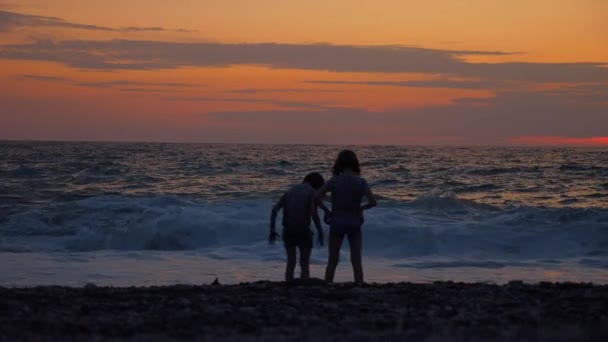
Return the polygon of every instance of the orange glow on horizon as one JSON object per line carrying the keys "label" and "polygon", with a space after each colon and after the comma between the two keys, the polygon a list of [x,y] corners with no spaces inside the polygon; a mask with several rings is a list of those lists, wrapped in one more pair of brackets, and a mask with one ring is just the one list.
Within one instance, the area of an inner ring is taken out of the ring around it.
{"label": "orange glow on horizon", "polygon": [[608,146],[608,136],[598,137],[591,137],[575,138],[571,137],[549,136],[531,136],[527,137],[519,137],[511,139],[510,142],[514,144],[529,145],[552,146]]}

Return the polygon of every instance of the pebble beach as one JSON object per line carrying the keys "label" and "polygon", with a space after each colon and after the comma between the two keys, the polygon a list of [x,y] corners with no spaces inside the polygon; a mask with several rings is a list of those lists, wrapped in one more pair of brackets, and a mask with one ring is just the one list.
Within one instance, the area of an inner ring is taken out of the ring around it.
{"label": "pebble beach", "polygon": [[132,341],[155,340],[210,340],[251,341],[274,340],[297,341],[323,340],[332,341],[386,341],[400,339],[431,341],[507,341],[514,340],[537,341],[605,341],[608,336],[608,286],[582,283],[548,283],[528,284],[517,281],[502,285],[475,283],[438,282],[429,284],[403,283],[367,284],[359,287],[349,283],[327,284],[317,278],[306,281],[245,283],[233,285],[182,285],[151,287],[99,287],[91,283],[81,288],[63,287],[0,288],[0,339],[5,341],[24,340],[127,340]]}

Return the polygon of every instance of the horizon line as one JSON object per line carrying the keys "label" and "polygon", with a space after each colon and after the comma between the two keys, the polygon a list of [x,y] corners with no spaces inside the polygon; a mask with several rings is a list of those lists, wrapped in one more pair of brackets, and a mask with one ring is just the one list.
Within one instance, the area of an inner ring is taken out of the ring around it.
{"label": "horizon line", "polygon": [[199,141],[172,141],[118,140],[90,140],[68,139],[0,139],[0,143],[96,143],[101,143],[140,144],[185,144],[230,145],[260,145],[311,146],[362,146],[366,147],[370,146],[425,147],[462,148],[490,148],[494,147],[511,148],[595,148],[608,148],[608,145],[565,145],[550,144],[546,145],[528,144],[468,144],[457,145],[435,144],[385,144],[337,143],[300,143],[278,142],[274,143],[270,142],[221,142]]}

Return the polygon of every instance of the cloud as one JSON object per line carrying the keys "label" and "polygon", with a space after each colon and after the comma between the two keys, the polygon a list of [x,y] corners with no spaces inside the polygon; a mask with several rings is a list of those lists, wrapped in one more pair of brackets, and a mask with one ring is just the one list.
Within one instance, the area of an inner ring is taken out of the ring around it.
{"label": "cloud", "polygon": [[488,81],[484,80],[474,81],[461,81],[446,79],[438,79],[434,80],[421,80],[399,81],[351,81],[329,80],[313,80],[305,81],[305,83],[332,85],[349,85],[382,86],[411,87],[434,88],[450,88],[473,89],[486,89],[501,88],[505,86],[506,82]]}
{"label": "cloud", "polygon": [[183,88],[200,87],[205,85],[199,84],[195,84],[171,82],[146,82],[127,80],[100,81],[96,82],[83,82],[70,79],[63,77],[43,75],[26,74],[18,75],[18,78],[35,80],[39,81],[60,82],[83,87],[104,88],[125,87],[123,86],[141,87],[145,86],[152,87],[170,87]]}
{"label": "cloud", "polygon": [[197,30],[187,29],[175,29],[172,31],[182,33],[193,33],[198,32]]}
{"label": "cloud", "polygon": [[63,82],[68,81],[68,79],[64,77],[55,76],[39,75],[35,75],[26,74],[22,75],[19,75],[19,78],[24,79],[28,79],[40,81],[46,81]]}
{"label": "cloud", "polygon": [[402,46],[369,46],[314,44],[291,44],[269,43],[234,44],[211,42],[186,43],[179,42],[130,40],[69,40],[65,41],[39,40],[30,43],[5,45],[0,48],[0,58],[9,59],[51,61],[82,69],[111,70],[137,70],[166,69],[184,67],[224,67],[236,65],[258,65],[273,68],[313,70],[340,72],[415,73],[428,73],[471,78],[490,81],[557,82],[599,82],[608,80],[608,70],[603,63],[584,62],[578,63],[468,63],[460,58],[464,55],[505,55],[509,52],[491,51],[441,50]]}
{"label": "cloud", "polygon": [[105,88],[110,88],[118,86],[144,86],[167,87],[198,87],[202,85],[189,84],[185,83],[159,82],[156,83],[152,82],[144,82],[125,80],[114,80],[116,81],[96,82],[78,82],[73,84],[84,87]]}
{"label": "cloud", "polygon": [[133,32],[152,31],[166,31],[166,29],[161,27],[125,27],[118,30],[125,32]]}
{"label": "cloud", "polygon": [[[526,85],[524,82],[508,81],[470,80],[456,80],[441,78],[440,79],[424,80],[394,81],[355,81],[333,80],[313,80],[303,81],[303,83],[329,85],[348,85],[381,86],[435,88],[481,89],[507,91],[516,91]],[[559,88],[543,91],[545,95],[561,96],[574,94],[578,95],[577,99],[586,101],[596,99],[608,101],[608,83],[603,83],[588,83],[562,84]],[[480,104],[487,103],[487,99],[475,98],[461,98],[454,101],[464,103],[473,103]]]}
{"label": "cloud", "polygon": [[164,100],[184,102],[231,102],[254,103],[263,103],[272,104],[283,107],[302,109],[319,110],[326,110],[334,107],[321,104],[293,101],[270,99],[272,98],[226,98],[204,97],[163,97]]}
{"label": "cloud", "polygon": [[592,83],[590,84],[580,84],[564,86],[560,88],[551,90],[544,91],[543,93],[549,96],[557,97],[572,96],[575,94],[577,101],[607,103],[608,101],[608,83]]}
{"label": "cloud", "polygon": [[92,25],[69,22],[57,17],[43,16],[25,14],[0,10],[0,32],[9,31],[15,28],[24,27],[52,27],[74,29],[98,31],[121,32],[159,32],[164,31],[187,32],[193,32],[188,30],[182,29],[172,30],[160,27],[130,27],[116,28],[104,26]]}
{"label": "cloud", "polygon": [[121,88],[117,89],[122,92],[145,93],[155,92],[156,93],[165,93],[169,92],[172,93],[176,93],[185,92],[185,90],[181,89],[165,89],[159,90],[161,89],[140,88],[136,88],[130,87],[132,88]]}
{"label": "cloud", "polygon": [[291,88],[250,88],[246,89],[242,89],[228,90],[224,92],[226,93],[249,94],[264,93],[287,92],[292,92],[296,93],[303,92],[307,93],[330,92],[344,92],[343,90],[333,89],[313,89]]}

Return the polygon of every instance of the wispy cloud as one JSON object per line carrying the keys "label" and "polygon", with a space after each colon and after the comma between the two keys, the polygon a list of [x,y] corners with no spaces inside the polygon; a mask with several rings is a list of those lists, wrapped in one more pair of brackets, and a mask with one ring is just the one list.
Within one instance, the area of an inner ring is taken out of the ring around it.
{"label": "wispy cloud", "polygon": [[212,97],[163,97],[164,100],[184,102],[230,102],[253,103],[261,103],[272,104],[283,107],[316,110],[326,110],[336,108],[328,105],[305,102],[271,99],[273,98],[246,98]]}
{"label": "wispy cloud", "polygon": [[119,32],[160,32],[165,31],[188,32],[194,32],[186,29],[169,29],[161,27],[127,27],[117,28],[111,27],[77,23],[67,21],[61,18],[55,17],[34,15],[0,10],[0,32],[5,31],[9,31],[15,28],[24,27],[52,27],[74,29],[98,31]]}
{"label": "wispy cloud", "polygon": [[172,30],[175,32],[184,33],[194,33],[199,31],[191,29],[185,29],[181,28],[180,29],[176,29]]}
{"label": "wispy cloud", "polygon": [[161,89],[141,88],[136,88],[131,87],[127,88],[118,88],[119,91],[123,92],[144,93],[178,93],[185,92],[185,90],[183,89]]}
{"label": "wispy cloud", "polygon": [[214,67],[240,65],[258,65],[272,68],[314,70],[339,72],[414,73],[440,74],[451,77],[473,78],[486,81],[555,82],[599,82],[608,80],[608,68],[604,67],[605,63],[584,62],[578,63],[531,63],[519,62],[497,63],[469,63],[460,58],[464,55],[505,55],[511,53],[502,51],[448,50],[401,46],[365,46],[318,44],[287,44],[273,43],[235,44],[204,42],[192,43],[133,40],[73,40],[63,41],[39,40],[31,43],[5,45],[0,48],[0,58],[10,59],[52,61],[78,68],[102,70],[148,70],[187,67]]}
{"label": "wispy cloud", "polygon": [[608,83],[588,83],[584,84],[567,85],[556,89],[543,91],[544,94],[556,97],[572,96],[576,96],[580,101],[606,103],[608,100]]}
{"label": "wispy cloud", "polygon": [[203,85],[190,84],[184,83],[160,82],[144,82],[125,80],[114,80],[116,81],[98,82],[77,82],[73,84],[84,87],[105,88],[110,88],[118,86],[144,86],[167,87],[187,87],[185,88],[194,87],[199,87]]}
{"label": "wispy cloud", "polygon": [[40,75],[25,74],[23,75],[19,75],[19,78],[24,79],[36,80],[41,81],[63,82],[69,81],[70,80],[65,77],[56,76]]}
{"label": "wispy cloud", "polygon": [[482,80],[468,81],[444,79],[437,79],[435,80],[421,80],[399,81],[352,81],[330,80],[314,80],[304,81],[305,83],[331,85],[348,85],[381,86],[411,87],[432,88],[450,88],[473,89],[485,89],[502,88],[508,83],[505,82]]}
{"label": "wispy cloud", "polygon": [[84,87],[103,88],[128,87],[159,87],[192,88],[205,86],[201,84],[196,84],[172,82],[145,82],[129,80],[98,81],[96,82],[86,82],[78,81],[64,77],[44,75],[23,74],[18,76],[17,78],[51,82],[59,82]]}
{"label": "wispy cloud", "polygon": [[225,93],[247,94],[268,93],[279,93],[283,92],[294,93],[312,93],[327,92],[331,93],[340,92],[344,92],[343,90],[335,89],[320,89],[286,88],[249,88],[245,89],[226,90]]}

